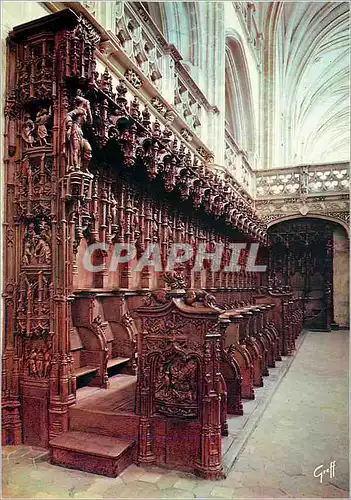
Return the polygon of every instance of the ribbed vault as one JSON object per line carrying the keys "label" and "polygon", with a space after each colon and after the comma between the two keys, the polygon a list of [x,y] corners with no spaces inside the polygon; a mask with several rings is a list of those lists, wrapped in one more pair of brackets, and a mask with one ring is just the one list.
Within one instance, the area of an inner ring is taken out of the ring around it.
{"label": "ribbed vault", "polygon": [[[319,3],[293,2],[259,4],[261,21],[264,26],[266,43],[265,64],[265,111],[266,125],[276,131],[270,139],[280,142],[271,148],[266,144],[266,167],[290,165],[301,163],[314,163],[345,160],[349,158],[349,24],[349,3]],[[273,112],[271,104],[276,103]]]}

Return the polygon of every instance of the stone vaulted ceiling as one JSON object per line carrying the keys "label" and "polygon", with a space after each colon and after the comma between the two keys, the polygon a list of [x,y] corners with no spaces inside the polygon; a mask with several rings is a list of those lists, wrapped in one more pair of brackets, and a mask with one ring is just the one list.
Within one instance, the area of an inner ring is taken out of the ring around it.
{"label": "stone vaulted ceiling", "polygon": [[[281,138],[278,147],[266,158],[275,166],[349,160],[349,72],[350,68],[349,35],[349,4],[345,2],[265,2],[257,4],[257,13],[266,38],[266,57],[268,72],[267,84],[273,87],[268,90],[267,121],[276,131],[276,139]],[[269,104],[272,100],[276,103],[274,116],[269,116]]]}

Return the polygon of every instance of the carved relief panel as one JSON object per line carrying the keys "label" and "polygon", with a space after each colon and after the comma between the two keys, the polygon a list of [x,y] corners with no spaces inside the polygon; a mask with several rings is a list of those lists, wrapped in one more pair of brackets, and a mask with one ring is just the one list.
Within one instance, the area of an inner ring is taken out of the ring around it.
{"label": "carved relief panel", "polygon": [[[80,86],[86,87],[93,79],[95,55],[94,50],[99,37],[86,21],[67,9],[50,16],[16,27],[9,35],[8,47],[5,149],[5,180],[6,184],[5,217],[7,228],[5,266],[6,312],[6,340],[4,348],[6,363],[6,375],[13,389],[4,402],[4,419],[7,419],[7,408],[22,406],[24,439],[30,444],[47,445],[48,439],[66,428],[68,406],[74,397],[74,387],[69,349],[70,309],[68,298],[70,291],[70,271],[73,241],[70,237],[70,211],[80,213],[89,189],[92,175],[84,173],[91,158],[91,148],[85,137],[86,130],[82,128],[91,115],[88,103],[79,90]],[[34,391],[38,403],[34,411],[31,395]],[[13,442],[20,441],[20,434],[6,438]],[[49,376],[57,378],[55,384],[49,385]],[[33,418],[42,424],[31,428]],[[74,169],[75,177],[63,177]]]}
{"label": "carved relief panel", "polygon": [[155,411],[166,416],[193,417],[198,417],[198,390],[199,362],[196,356],[183,353],[172,352],[156,357],[155,364],[155,374],[156,382],[154,395]]}

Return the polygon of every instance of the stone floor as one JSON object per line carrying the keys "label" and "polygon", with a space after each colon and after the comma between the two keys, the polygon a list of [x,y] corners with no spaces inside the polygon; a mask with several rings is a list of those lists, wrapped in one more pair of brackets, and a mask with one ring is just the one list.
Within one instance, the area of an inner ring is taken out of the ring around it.
{"label": "stone floor", "polygon": [[[260,396],[264,402],[259,420],[254,421],[255,411],[252,401],[250,416],[241,427],[243,434],[239,437],[240,445],[234,457],[235,461],[225,480],[216,482],[204,481],[190,474],[132,465],[118,478],[112,479],[50,465],[44,450],[24,446],[3,448],[3,497],[14,498],[219,498],[348,498],[349,481],[348,476],[348,331],[334,331],[330,333],[308,332],[292,362],[286,361],[288,370],[276,369],[276,382],[273,394],[272,389],[274,374],[266,380],[271,386],[271,393],[268,399]],[[331,461],[335,461],[335,477],[330,478],[330,473],[324,473],[321,484],[319,477],[314,477],[314,471],[318,466],[322,466],[317,472],[328,469]],[[229,424],[234,432],[238,422],[232,420]],[[250,430],[249,421],[255,423]]]}

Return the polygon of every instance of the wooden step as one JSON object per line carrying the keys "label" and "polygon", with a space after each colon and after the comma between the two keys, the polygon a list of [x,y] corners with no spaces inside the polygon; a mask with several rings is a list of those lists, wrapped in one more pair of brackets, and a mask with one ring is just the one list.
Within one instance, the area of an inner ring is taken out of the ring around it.
{"label": "wooden step", "polygon": [[135,441],[129,440],[124,440],[113,437],[78,431],[68,431],[54,438],[50,441],[51,455],[51,461],[53,464],[111,477],[116,477],[127,467],[133,463],[135,450]]}
{"label": "wooden step", "polygon": [[119,374],[109,378],[109,389],[97,389],[94,387],[79,389],[77,392],[77,403],[72,406],[76,407],[90,409],[97,409],[100,411],[116,411],[126,406],[126,402],[130,402],[128,406],[129,410],[134,412],[136,387],[136,376],[130,375]]}
{"label": "wooden step", "polygon": [[135,414],[135,401],[136,383],[137,377],[129,375],[119,374],[109,379],[110,385],[108,389],[104,389],[95,387],[85,387],[77,391],[77,402],[69,407],[69,412],[70,430],[74,430],[119,437],[126,440],[134,440],[138,434],[139,416]]}
{"label": "wooden step", "polygon": [[133,412],[117,411],[113,411],[82,408],[78,408],[74,405],[72,405],[69,410],[70,420],[70,430],[83,431],[89,433],[101,434],[107,436],[117,436],[122,439],[127,440],[135,440],[138,434],[139,422],[140,417]]}
{"label": "wooden step", "polygon": [[107,363],[107,369],[120,365],[122,365],[130,361],[130,358],[118,357],[110,359],[109,359]]}
{"label": "wooden step", "polygon": [[75,376],[78,378],[91,373],[97,372],[99,369],[99,367],[97,366],[92,366],[88,365],[79,368],[75,370]]}

